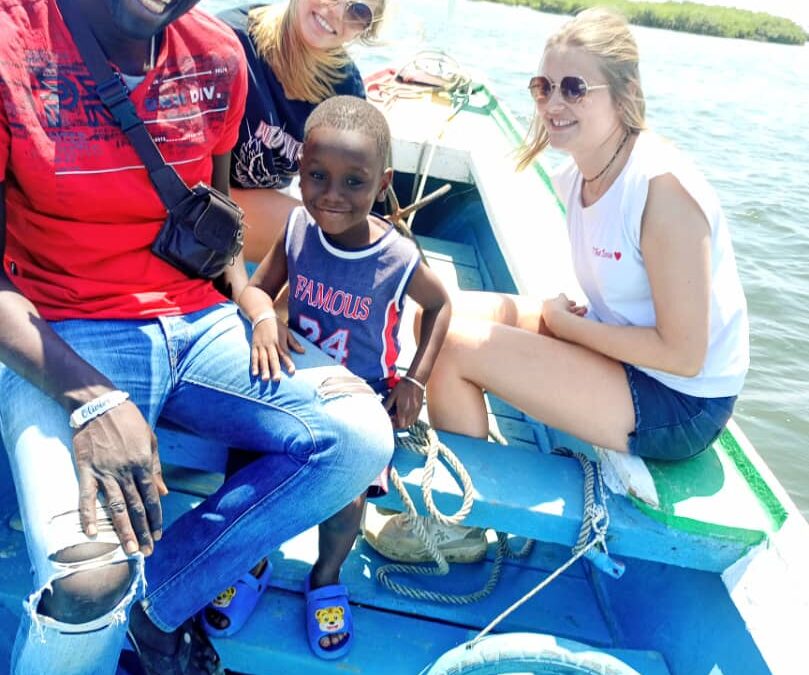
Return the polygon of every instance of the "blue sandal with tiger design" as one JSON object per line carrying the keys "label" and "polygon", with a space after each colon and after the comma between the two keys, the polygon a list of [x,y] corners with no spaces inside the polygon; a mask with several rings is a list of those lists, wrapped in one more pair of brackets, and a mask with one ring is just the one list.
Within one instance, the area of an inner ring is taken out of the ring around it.
{"label": "blue sandal with tiger design", "polygon": [[[328,585],[312,590],[310,586],[310,577],[306,575],[304,593],[306,600],[306,626],[309,645],[314,654],[320,658],[328,660],[341,658],[349,651],[353,642],[353,622],[347,587],[341,584]],[[345,633],[346,637],[340,643],[326,647],[321,644],[321,639]]]}
{"label": "blue sandal with tiger design", "polygon": [[[199,613],[199,620],[206,633],[212,637],[227,637],[233,635],[242,628],[254,611],[262,594],[267,587],[272,573],[272,565],[269,560],[265,560],[265,566],[258,578],[249,571],[221,593]],[[208,617],[209,609],[227,618],[229,624],[223,629],[212,623]]]}

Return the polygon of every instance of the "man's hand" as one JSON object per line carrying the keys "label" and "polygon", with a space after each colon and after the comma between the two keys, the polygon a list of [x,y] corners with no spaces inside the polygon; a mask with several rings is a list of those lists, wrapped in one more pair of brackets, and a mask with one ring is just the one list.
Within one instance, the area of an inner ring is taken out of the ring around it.
{"label": "man's hand", "polygon": [[156,437],[136,406],[128,401],[89,421],[73,435],[73,448],[77,466],[80,493],[79,510],[82,529],[89,538],[97,534],[96,501],[99,491],[104,496],[114,528],[126,553],[131,554],[140,549],[146,555],[151,554],[155,540],[162,537],[162,512],[160,496],[169,493],[163,480],[157,449]]}

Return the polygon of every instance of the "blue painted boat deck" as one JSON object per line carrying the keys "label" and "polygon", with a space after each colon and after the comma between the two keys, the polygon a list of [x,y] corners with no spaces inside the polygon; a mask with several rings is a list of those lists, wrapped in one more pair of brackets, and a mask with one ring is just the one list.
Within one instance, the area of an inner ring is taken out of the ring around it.
{"label": "blue painted boat deck", "polygon": [[[258,610],[239,635],[215,642],[227,668],[244,673],[311,673],[330,672],[415,674],[448,649],[470,638],[476,631],[568,559],[581,524],[583,480],[578,460],[547,454],[558,443],[583,448],[580,442],[533,422],[503,402],[491,400],[492,420],[510,443],[506,446],[449,434],[439,434],[465,464],[473,478],[478,495],[468,523],[539,540],[528,559],[506,562],[498,589],[490,598],[461,608],[405,599],[380,588],[375,581],[375,569],[386,562],[359,538],[344,568],[342,580],[350,587],[356,634],[355,646],[347,657],[335,663],[318,660],[310,654],[304,635],[303,579],[316,555],[316,531],[305,532],[269,555],[274,567],[271,589],[263,596]],[[627,582],[602,579],[580,562],[502,624],[500,630],[549,633],[613,653],[645,675],[663,675],[670,671],[660,653],[669,638],[644,615],[647,626],[635,627],[627,616],[636,583],[654,591],[656,582],[713,593],[724,593],[717,573],[742,555],[748,543],[743,537],[717,541],[699,533],[677,532],[639,512],[628,499],[611,498],[610,552],[628,564]],[[159,428],[158,436],[171,494],[163,501],[167,523],[174,520],[221,484],[227,449],[175,429]],[[0,461],[0,663],[7,663],[22,598],[31,588],[23,534],[7,526],[17,511],[6,459]],[[427,238],[432,266],[457,275],[458,286],[477,289],[486,286],[473,248]],[[470,592],[484,586],[495,550],[491,545],[488,559],[479,565],[455,565],[449,578],[419,580],[424,587],[450,592]],[[399,449],[394,462],[416,504],[421,506],[420,485],[422,459]],[[441,510],[453,512],[460,503],[459,491],[443,469],[435,477],[435,501]],[[687,621],[699,625],[698,607],[680,611]],[[376,503],[397,508],[401,502],[392,494]],[[672,630],[672,640],[685,637]],[[663,609],[667,601],[658,595]]]}

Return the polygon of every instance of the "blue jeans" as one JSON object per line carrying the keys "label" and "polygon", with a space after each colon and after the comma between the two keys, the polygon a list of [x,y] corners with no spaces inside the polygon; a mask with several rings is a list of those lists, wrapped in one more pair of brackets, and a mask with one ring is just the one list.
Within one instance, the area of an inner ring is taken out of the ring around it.
{"label": "blue jeans", "polygon": [[[186,315],[145,321],[69,320],[51,324],[59,335],[120,389],[128,392],[151,426],[161,417],[197,434],[264,453],[261,459],[229,478],[219,490],[168,528],[151,557],[127,556],[120,546],[107,556],[68,565],[54,560],[56,552],[88,541],[78,525],[78,488],[71,448],[72,436],[64,409],[38,389],[0,364],[0,434],[10,459],[34,575],[34,591],[26,600],[12,659],[13,673],[114,673],[124,637],[129,607],[140,597],[151,620],[163,630],[174,630],[265,554],[289,538],[325,520],[361,493],[388,462],[393,446],[388,416],[368,386],[309,344],[305,354],[294,356],[298,371],[274,384],[254,379],[249,372],[249,329],[236,313],[235,305],[229,303]],[[84,570],[128,562],[134,568],[133,583],[116,608],[86,624],[64,624],[38,612],[40,597],[54,580]],[[119,542],[100,522],[98,541]]]}

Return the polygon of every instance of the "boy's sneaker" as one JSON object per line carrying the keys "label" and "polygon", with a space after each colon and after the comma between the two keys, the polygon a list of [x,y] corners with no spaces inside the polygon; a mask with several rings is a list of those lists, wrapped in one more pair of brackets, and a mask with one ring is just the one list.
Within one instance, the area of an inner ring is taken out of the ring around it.
{"label": "boy's sneaker", "polygon": [[[411,528],[404,512],[392,515],[382,514],[370,502],[366,507],[362,525],[363,534],[366,540],[374,549],[387,558],[399,562],[411,563],[432,562],[432,559],[421,540]],[[467,563],[478,562],[486,556],[487,542],[484,530],[460,525],[444,525],[431,518],[422,518],[427,532],[437,543],[439,549],[449,563]]]}

